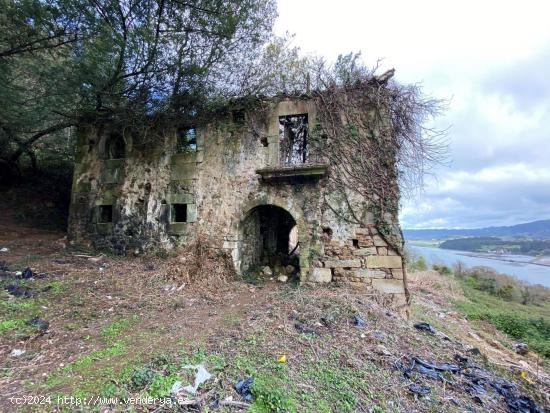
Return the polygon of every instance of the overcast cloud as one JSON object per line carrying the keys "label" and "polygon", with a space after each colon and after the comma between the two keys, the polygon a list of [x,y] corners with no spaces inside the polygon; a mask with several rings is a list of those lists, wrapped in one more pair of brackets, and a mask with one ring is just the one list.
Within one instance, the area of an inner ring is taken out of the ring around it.
{"label": "overcast cloud", "polygon": [[279,18],[276,29],[280,34],[286,31],[296,34],[295,42],[304,52],[319,54],[333,61],[340,52],[361,51],[366,61],[371,64],[383,57],[383,69],[395,67],[397,80],[404,83],[422,83],[425,93],[450,100],[449,111],[436,124],[442,127],[450,126],[450,155],[453,163],[447,168],[442,168],[428,181],[424,192],[413,199],[404,200],[401,215],[402,225],[407,228],[464,228],[494,225],[505,225],[550,218],[550,22],[550,1],[435,1],[305,0],[279,0]]}

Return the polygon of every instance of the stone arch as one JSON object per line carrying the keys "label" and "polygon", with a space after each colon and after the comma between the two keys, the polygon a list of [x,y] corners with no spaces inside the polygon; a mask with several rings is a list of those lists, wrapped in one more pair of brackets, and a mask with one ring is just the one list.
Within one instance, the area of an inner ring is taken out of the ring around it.
{"label": "stone arch", "polygon": [[266,196],[257,198],[248,202],[242,207],[241,212],[233,223],[231,228],[232,238],[237,240],[233,254],[234,263],[238,274],[242,271],[241,265],[242,261],[243,235],[243,224],[251,212],[256,208],[262,206],[272,206],[280,208],[288,213],[292,218],[296,224],[298,235],[298,241],[300,245],[299,263],[300,269],[299,277],[301,283],[306,282],[308,278],[309,274],[310,231],[304,216],[303,210],[292,202],[275,196]]}

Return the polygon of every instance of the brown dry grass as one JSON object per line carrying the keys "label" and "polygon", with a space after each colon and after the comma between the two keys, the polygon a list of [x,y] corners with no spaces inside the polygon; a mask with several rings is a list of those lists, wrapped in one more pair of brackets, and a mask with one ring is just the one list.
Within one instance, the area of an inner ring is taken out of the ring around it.
{"label": "brown dry grass", "polygon": [[[479,347],[489,359],[475,358],[476,362],[516,381],[524,391],[542,398],[548,386],[543,364],[537,373],[533,360],[512,354],[510,340],[494,331],[481,332],[452,308],[450,301],[461,298],[461,291],[452,280],[432,272],[410,274],[410,285],[413,295],[413,321],[427,320],[452,339],[447,340],[419,332],[407,322],[357,289],[340,286],[299,287],[268,282],[252,285],[236,280],[227,257],[204,240],[177,255],[168,257],[121,258],[78,253],[63,248],[60,233],[41,233],[19,229],[17,239],[6,233],[0,235],[0,245],[8,245],[11,251],[1,258],[19,267],[29,264],[36,270],[49,273],[48,278],[30,283],[38,288],[56,282],[62,289],[38,294],[35,300],[37,314],[51,322],[47,334],[0,335],[0,352],[4,360],[0,386],[0,410],[18,411],[7,402],[6,396],[50,392],[73,394],[87,386],[99,392],[99,383],[114,381],[122,388],[120,372],[129,366],[143,365],[156,355],[169,354],[175,357],[199,352],[224,359],[221,367],[212,369],[216,376],[204,389],[205,400],[218,394],[238,398],[232,387],[236,380],[251,372],[261,377],[283,377],[273,387],[280,385],[288,395],[300,400],[303,411],[318,411],[305,403],[311,396],[313,405],[328,400],[333,411],[351,411],[337,405],[348,387],[356,399],[354,411],[372,411],[376,408],[388,411],[502,411],[499,399],[489,400],[481,410],[464,392],[430,382],[433,392],[429,399],[414,399],[407,389],[411,382],[394,368],[395,363],[411,355],[438,362],[448,362],[471,346]],[[111,346],[113,342],[122,342],[124,353],[95,358],[89,368],[73,369],[65,373],[64,368]],[[115,337],[108,337],[104,333],[121,321],[128,322]],[[521,361],[531,366],[527,382],[519,377]],[[24,348],[27,354],[19,358],[8,357],[12,348]],[[318,335],[301,334],[296,328],[297,322],[306,326]],[[360,315],[367,325],[360,329],[353,325],[353,315]],[[288,357],[285,366],[278,366],[275,359],[283,353]],[[499,349],[488,342],[495,337],[503,343]],[[471,336],[471,331],[481,337],[481,342]]]}

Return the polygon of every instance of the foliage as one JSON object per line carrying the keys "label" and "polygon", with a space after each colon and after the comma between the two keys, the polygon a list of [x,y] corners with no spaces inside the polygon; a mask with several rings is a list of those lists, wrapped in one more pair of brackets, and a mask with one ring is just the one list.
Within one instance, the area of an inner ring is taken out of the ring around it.
{"label": "foliage", "polygon": [[535,351],[550,359],[550,308],[548,303],[543,306],[524,305],[501,298],[485,291],[474,290],[468,284],[464,284],[467,301],[457,303],[458,308],[466,313],[469,318],[475,320],[485,320],[491,322],[497,328],[518,340],[525,342]]}
{"label": "foliage", "polygon": [[544,305],[550,302],[550,289],[541,285],[533,285],[519,280],[514,277],[504,274],[499,273],[487,267],[475,267],[470,269],[464,270],[460,273],[455,272],[455,276],[462,280],[469,288],[484,292],[508,301],[513,301],[524,305],[531,304]]}
{"label": "foliage", "polygon": [[433,264],[432,267],[432,269],[438,272],[439,274],[444,275],[451,275],[452,273],[451,269],[447,266],[442,264],[441,265],[437,264]]}
{"label": "foliage", "polygon": [[87,122],[115,121],[122,131],[129,126],[143,130],[181,123],[188,124],[206,104],[208,97],[223,97],[225,93],[235,93],[243,88],[237,83],[246,77],[242,72],[260,58],[272,38],[271,29],[276,13],[273,0],[201,0],[190,2],[167,0],[124,1],[108,0],[98,2],[58,0],[43,2],[39,0],[3,0],[0,21],[0,159],[13,170],[24,153],[36,165],[35,143],[47,137],[57,142],[72,134],[64,129]]}

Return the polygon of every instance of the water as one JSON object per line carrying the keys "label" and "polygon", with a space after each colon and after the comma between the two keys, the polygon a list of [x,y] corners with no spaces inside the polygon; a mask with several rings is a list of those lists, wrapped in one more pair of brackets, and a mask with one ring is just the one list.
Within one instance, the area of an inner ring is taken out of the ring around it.
{"label": "water", "polygon": [[550,287],[550,267],[530,263],[533,257],[517,255],[503,255],[502,259],[512,259],[519,262],[511,262],[488,258],[493,256],[484,257],[468,255],[471,253],[460,251],[450,250],[407,244],[412,251],[422,255],[430,266],[435,263],[450,266],[461,260],[467,267],[482,266],[490,267],[498,272],[512,275],[519,279],[526,281],[533,284],[539,284]]}

